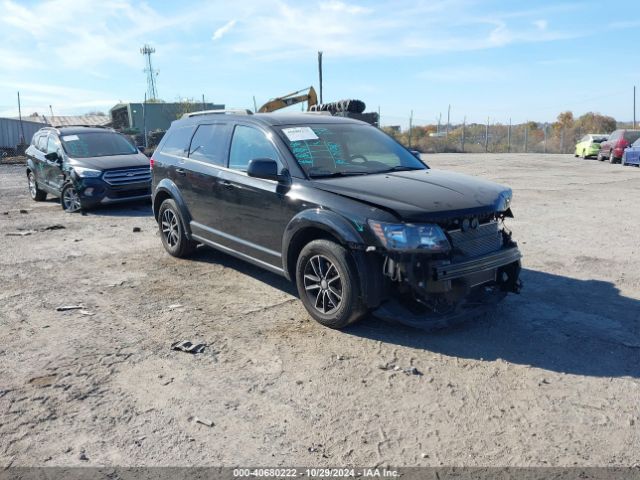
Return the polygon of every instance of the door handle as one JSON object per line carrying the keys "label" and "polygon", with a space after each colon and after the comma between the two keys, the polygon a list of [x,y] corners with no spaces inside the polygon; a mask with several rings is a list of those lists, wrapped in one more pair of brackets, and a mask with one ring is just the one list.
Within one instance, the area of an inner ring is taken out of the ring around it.
{"label": "door handle", "polygon": [[227,180],[222,180],[221,182],[222,186],[226,188],[227,189],[231,189],[235,188],[235,185],[229,181]]}
{"label": "door handle", "polygon": [[177,174],[182,175],[180,176],[185,176],[186,174],[185,170],[182,168],[176,168],[175,170]]}

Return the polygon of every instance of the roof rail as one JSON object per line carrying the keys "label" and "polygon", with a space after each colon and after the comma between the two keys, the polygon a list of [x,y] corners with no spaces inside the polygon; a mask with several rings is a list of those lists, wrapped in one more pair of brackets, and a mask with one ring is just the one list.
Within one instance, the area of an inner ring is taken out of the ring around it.
{"label": "roof rail", "polygon": [[303,112],[300,112],[304,114],[321,115],[328,116],[332,116],[332,113],[329,111],[307,111]]}
{"label": "roof rail", "polygon": [[64,128],[82,127],[91,128],[97,128],[113,130],[113,127],[101,125],[97,125],[79,124],[75,124],[71,125],[59,125],[51,128],[57,128],[55,129]]}
{"label": "roof rail", "polygon": [[196,116],[206,115],[213,114],[224,114],[247,115],[253,115],[253,111],[246,109],[221,109],[217,110],[208,110],[192,112],[183,114],[181,118],[188,118]]}

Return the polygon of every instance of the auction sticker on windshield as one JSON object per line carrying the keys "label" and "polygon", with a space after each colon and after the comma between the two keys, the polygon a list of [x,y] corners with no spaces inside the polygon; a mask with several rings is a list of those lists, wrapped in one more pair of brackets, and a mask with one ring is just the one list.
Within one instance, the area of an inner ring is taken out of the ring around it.
{"label": "auction sticker on windshield", "polygon": [[76,135],[67,135],[62,137],[62,139],[65,141],[75,141],[79,140],[79,137]]}
{"label": "auction sticker on windshield", "polygon": [[291,141],[299,141],[314,140],[318,140],[318,137],[310,127],[292,127],[288,128],[283,128],[282,131],[287,137]]}

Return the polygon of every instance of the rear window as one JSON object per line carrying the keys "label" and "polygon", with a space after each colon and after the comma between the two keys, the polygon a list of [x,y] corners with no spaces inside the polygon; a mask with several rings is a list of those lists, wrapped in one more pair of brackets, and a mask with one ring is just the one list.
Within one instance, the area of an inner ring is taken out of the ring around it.
{"label": "rear window", "polygon": [[165,136],[166,139],[161,148],[161,153],[168,154],[179,156],[187,156],[187,154],[194,127],[193,125],[171,128],[170,129]]}
{"label": "rear window", "polygon": [[626,131],[624,135],[624,139],[631,143],[635,142],[639,137],[640,139],[640,131]]}
{"label": "rear window", "polygon": [[597,143],[599,144],[605,141],[606,141],[607,137],[605,136],[601,136],[603,137],[594,137],[593,139],[593,143]]}
{"label": "rear window", "polygon": [[84,158],[134,154],[139,152],[125,136],[114,132],[106,131],[104,132],[90,132],[71,134],[64,134],[60,136],[63,147],[69,156],[77,158]]}

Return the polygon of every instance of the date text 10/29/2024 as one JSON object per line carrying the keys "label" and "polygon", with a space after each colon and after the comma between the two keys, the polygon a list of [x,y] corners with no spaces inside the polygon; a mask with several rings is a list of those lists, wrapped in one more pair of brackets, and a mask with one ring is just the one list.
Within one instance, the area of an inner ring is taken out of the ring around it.
{"label": "date text 10/29/2024", "polygon": [[237,468],[233,470],[233,477],[238,478],[293,478],[302,477],[323,479],[324,478],[395,478],[399,476],[399,472],[395,470],[382,468],[363,468],[359,469],[349,468]]}

